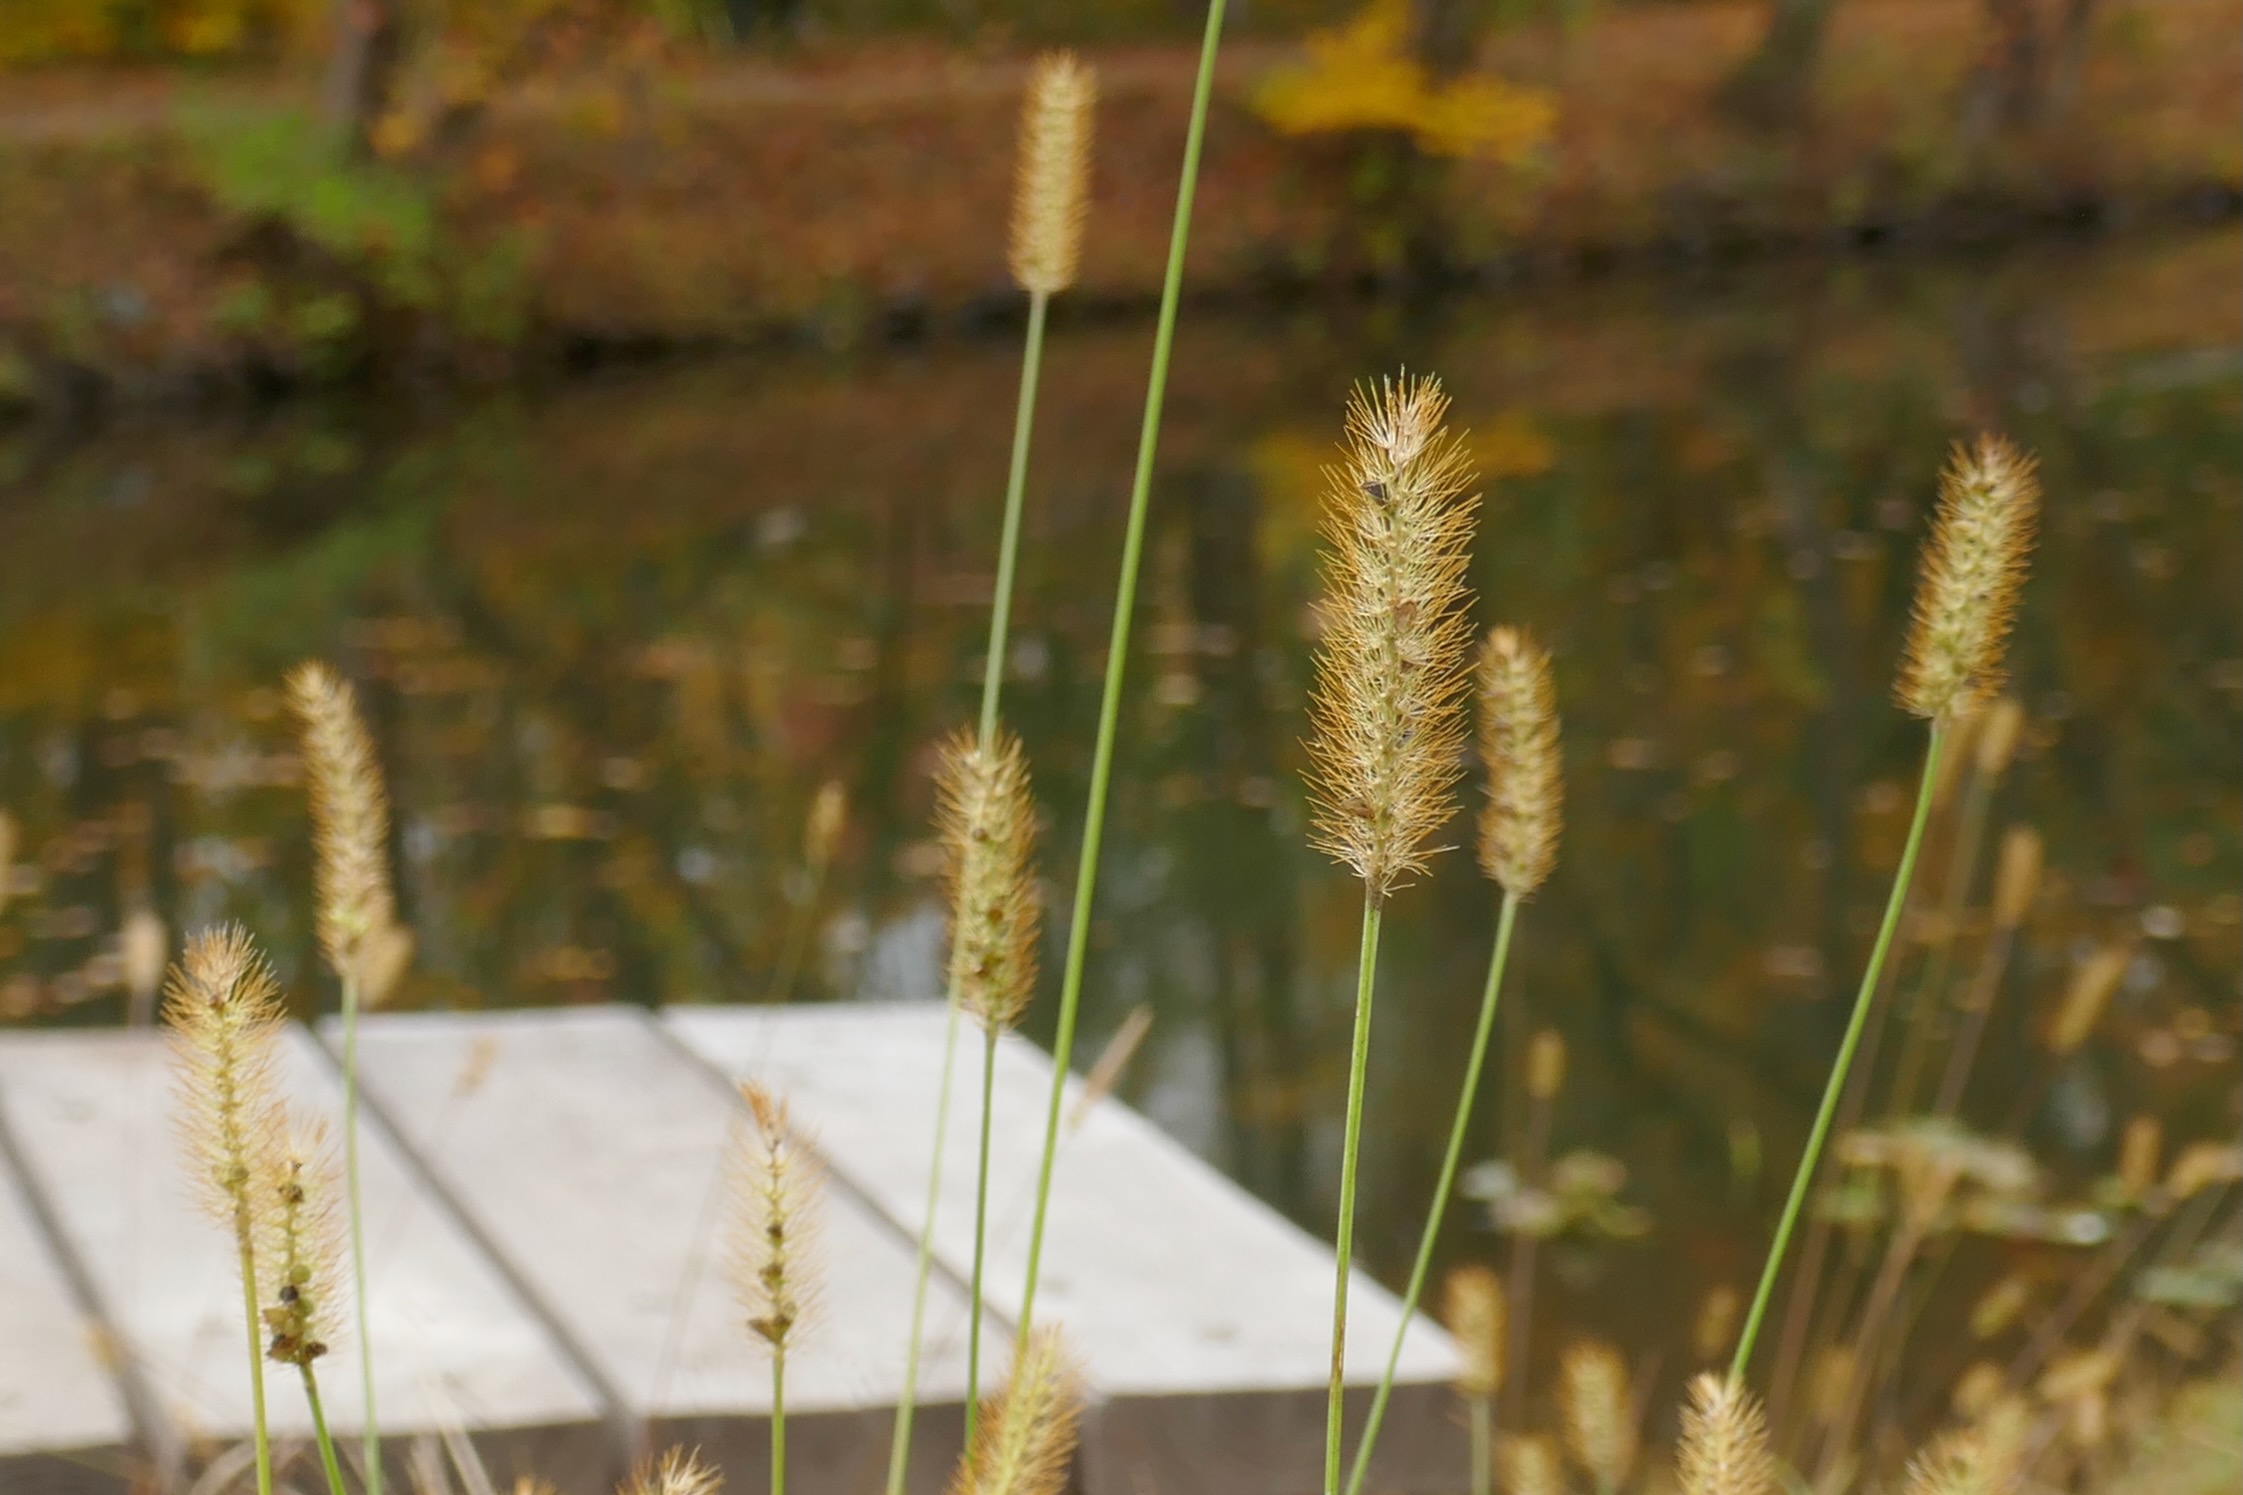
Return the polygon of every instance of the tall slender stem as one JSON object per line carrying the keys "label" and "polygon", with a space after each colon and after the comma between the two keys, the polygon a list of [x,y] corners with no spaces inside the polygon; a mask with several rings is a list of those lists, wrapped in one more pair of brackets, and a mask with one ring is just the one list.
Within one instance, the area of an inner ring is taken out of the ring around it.
{"label": "tall slender stem", "polygon": [[949,995],[923,1227],[918,1242],[914,1294],[903,1381],[892,1433],[889,1475],[885,1495],[903,1495],[908,1468],[917,1376],[921,1355],[926,1301],[932,1265],[932,1240],[942,1185],[943,1165],[954,1075],[960,1004],[954,985]]}
{"label": "tall slender stem", "polygon": [[1362,1488],[1390,1396],[1409,1327],[1422,1294],[1439,1231],[1460,1162],[1498,1003],[1519,899],[1507,890],[1503,897],[1483,998],[1443,1161],[1402,1304],[1401,1313],[1382,1378],[1374,1397],[1348,1480],[1348,1495],[1356,1495]]}
{"label": "tall slender stem", "polygon": [[1153,469],[1182,282],[1183,266],[1226,0],[1210,0],[1193,96],[1159,312],[1112,621],[1054,1042],[1053,1073],[1018,1327],[1019,1343],[1024,1348],[1033,1322],[1049,1196],[1087,952],[1124,675]]}
{"label": "tall slender stem", "polygon": [[1879,983],[1882,969],[1899,923],[1933,798],[1945,728],[1935,721],[1930,731],[1914,813],[1881,922],[1843,1038],[1781,1216],[1730,1367],[1730,1378],[1742,1381],[1797,1219],[1815,1172]]}
{"label": "tall slender stem", "polygon": [[370,1332],[359,1156],[357,1036],[360,996],[355,975],[344,975],[341,982],[343,1117],[346,1184],[357,1342],[363,1395],[362,1457],[367,1495],[381,1495],[383,1484],[379,1431],[376,1413],[372,1337]]}
{"label": "tall slender stem", "polygon": [[[1028,464],[1049,299],[1045,292],[1031,293],[989,631],[984,663],[977,741],[985,751],[995,742],[1002,691]],[[902,1495],[906,1478],[924,1328],[924,1312],[932,1261],[932,1236],[938,1208],[958,1030],[958,1004],[953,990],[945,1032],[926,1209],[918,1249],[914,1295],[903,1382],[893,1426],[887,1495]],[[968,1399],[968,1422],[976,1416],[973,1401]],[[981,1305],[977,1291],[974,1307],[977,1321]],[[971,1355],[978,1352],[978,1330]]]}
{"label": "tall slender stem", "polygon": [[1889,1103],[1890,1114],[1899,1118],[1912,1112],[1932,1036],[1947,1007],[1945,988],[1952,965],[1959,924],[1975,877],[1996,776],[1975,762],[1970,768],[1941,894],[1940,916],[1924,972],[1912,997]]}
{"label": "tall slender stem", "polygon": [[993,1023],[985,1029],[981,1091],[981,1105],[971,1277],[971,1300],[968,1345],[968,1376],[965,1431],[966,1446],[972,1448],[977,1427],[980,1391],[979,1370],[989,1175],[992,1128],[993,1077],[998,1030]]}
{"label": "tall slender stem", "polygon": [[236,1195],[235,1228],[246,1327],[253,1420],[253,1444],[258,1495],[272,1495],[273,1481],[263,1365],[263,1352],[251,1223],[246,1198]]}
{"label": "tall slender stem", "polygon": [[1343,1428],[1344,1362],[1360,1131],[1367,1066],[1376,962],[1382,912],[1377,896],[1367,890],[1364,906],[1343,1145],[1338,1216],[1335,1233],[1336,1273],[1326,1439],[1324,1495],[1339,1495]]}
{"label": "tall slender stem", "polygon": [[1016,417],[981,694],[978,741],[986,749],[995,739],[1008,642],[1018,545],[1024,506],[1024,494],[1049,299],[1045,292],[1031,293],[1016,408]]}
{"label": "tall slender stem", "polygon": [[1471,1495],[1492,1495],[1493,1439],[1493,1400],[1486,1396],[1473,1396],[1468,1403],[1470,1446]]}
{"label": "tall slender stem", "polygon": [[783,1342],[773,1347],[772,1372],[773,1404],[771,1446],[771,1495],[784,1495],[786,1466],[785,1348]]}
{"label": "tall slender stem", "polygon": [[330,1495],[348,1495],[326,1420],[313,1366],[308,1360],[298,1365],[314,1429],[315,1439]]}

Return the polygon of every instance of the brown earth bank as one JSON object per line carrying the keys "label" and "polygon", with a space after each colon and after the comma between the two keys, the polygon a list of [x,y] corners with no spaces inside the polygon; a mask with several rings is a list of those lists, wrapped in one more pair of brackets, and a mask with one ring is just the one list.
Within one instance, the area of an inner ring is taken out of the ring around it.
{"label": "brown earth bank", "polygon": [[[118,70],[0,74],[0,410],[175,401],[406,372],[498,376],[528,363],[803,335],[840,343],[983,324],[1013,315],[1002,244],[1024,59],[893,43],[775,61],[618,62],[600,73],[518,89],[407,159],[337,167],[309,121],[310,78]],[[2103,7],[2069,107],[1991,138],[1966,142],[1960,100],[1986,45],[1981,8],[1957,0],[1851,0],[1838,10],[1809,120],[1773,134],[1731,124],[1714,98],[1760,33],[1761,6],[1709,3],[1610,12],[1571,37],[1554,28],[1504,32],[1487,45],[1485,67],[1554,99],[1554,138],[1523,167],[1459,162],[1429,180],[1438,264],[1383,251],[1390,194],[1367,184],[1363,141],[1284,139],[1253,113],[1254,85],[1297,49],[1257,38],[1225,52],[1187,270],[1199,294],[1414,284],[1447,275],[1527,275],[1764,251],[1934,244],[2237,210],[2243,203],[2243,0],[2160,0]],[[1160,280],[1192,78],[1188,48],[1102,49],[1097,185],[1076,310],[1146,303]]]}

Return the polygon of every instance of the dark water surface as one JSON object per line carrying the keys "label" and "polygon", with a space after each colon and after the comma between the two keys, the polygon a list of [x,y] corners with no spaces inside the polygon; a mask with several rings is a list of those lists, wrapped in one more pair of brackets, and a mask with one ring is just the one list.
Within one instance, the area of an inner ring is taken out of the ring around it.
{"label": "dark water surface", "polygon": [[[2085,1197],[2131,1115],[2156,1113],[2170,1143],[2235,1131],[2243,895],[2243,328],[2233,231],[1941,264],[1759,271],[1716,282],[1542,289],[1424,307],[1186,313],[1154,501],[1085,1006],[1085,1062],[1141,1003],[1154,1022],[1120,1089],[1248,1186],[1320,1233],[1332,1210],[1358,908],[1355,886],[1304,846],[1300,765],[1319,479],[1349,380],[1404,365],[1443,373],[1489,477],[1474,576],[1481,622],[1523,621],[1556,649],[1569,790],[1559,872],[1521,919],[1496,1073],[1475,1125],[1472,1159],[1594,1153],[1558,1175],[1580,1207],[1541,1249],[1537,1339],[1596,1332],[1679,1374],[1708,1290],[1749,1285],[1900,848],[1922,735],[1888,693],[1935,475],[1949,443],[1990,422],[2041,454],[2049,507],[2013,654],[2025,743],[1989,800],[1987,840],[2024,823],[2045,837],[2047,877],[2007,971],[1965,1117],[1982,1131],[2016,1130],[2051,1172],[2049,1199]],[[536,392],[291,404],[265,413],[113,422],[92,433],[0,428],[0,795],[14,843],[0,928],[0,1021],[116,1023],[127,1007],[119,930],[141,908],[175,931],[234,916],[265,937],[302,1001],[315,995],[304,811],[276,683],[303,656],[330,656],[363,686],[396,800],[401,897],[422,951],[402,1000],[416,1006],[936,996],[941,919],[929,831],[931,746],[973,712],[1017,355],[1000,337],[846,356],[781,356],[598,376]],[[1006,704],[1037,765],[1052,925],[1068,900],[1149,327],[1063,326],[1050,345]],[[1362,1249],[1390,1281],[1405,1271],[1479,994],[1495,899],[1460,852],[1390,913],[1367,1123]],[[2132,953],[2093,1041],[2059,1059],[2038,1038],[2079,964],[2113,941]],[[1566,1040],[1566,1084],[1545,1115],[1519,1096],[1525,1035],[1546,1026]],[[807,807],[828,779],[846,789],[850,821],[829,875],[803,867]],[[1952,926],[1955,982],[1980,968],[1989,849]],[[1934,826],[1920,902],[1935,915],[1954,866],[1958,791]],[[1481,1207],[1459,1208],[1446,1258],[1504,1260]],[[1896,990],[1923,984],[1930,916],[1916,921]],[[1049,1038],[1051,978],[1028,1030]]]}

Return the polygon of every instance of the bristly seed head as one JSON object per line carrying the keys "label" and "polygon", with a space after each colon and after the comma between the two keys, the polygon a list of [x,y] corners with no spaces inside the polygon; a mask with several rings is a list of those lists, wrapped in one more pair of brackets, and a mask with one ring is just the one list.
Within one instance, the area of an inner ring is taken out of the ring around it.
{"label": "bristly seed head", "polygon": [[339,979],[356,984],[358,999],[371,1007],[382,1003],[410,960],[411,934],[397,923],[387,858],[389,811],[381,773],[351,687],[323,663],[307,662],[292,670],[285,681],[290,704],[299,721],[314,824],[319,935],[324,955]]}
{"label": "bristly seed head", "polygon": [[944,743],[938,779],[938,822],[948,852],[951,900],[950,983],[963,1007],[992,1032],[1015,1025],[1036,987],[1040,910],[1034,863],[1035,812],[1026,757],[1018,738],[1001,729],[991,749],[978,746],[970,734],[961,733]]}
{"label": "bristly seed head", "polygon": [[1580,1466],[1604,1488],[1619,1488],[1635,1458],[1636,1436],[1632,1413],[1629,1371],[1618,1351],[1606,1344],[1582,1341],[1567,1347],[1561,1362],[1561,1402],[1568,1448]]}
{"label": "bristly seed head", "polygon": [[1690,1405],[1684,1409],[1682,1439],[1678,1455],[1678,1477],[1683,1495],[1773,1495],[1779,1488],[1778,1470],[1761,1409],[1746,1388],[1733,1378],[1705,1373],[1690,1383]]}
{"label": "bristly seed head", "polygon": [[1939,510],[1921,568],[1910,635],[1897,689],[1899,703],[1914,714],[1945,725],[1967,716],[2002,687],[2004,651],[2034,534],[2040,494],[2033,461],[2000,436],[1986,435],[1969,451],[1958,446],[1942,476]]}
{"label": "bristly seed head", "polygon": [[260,1184],[258,1212],[263,1239],[258,1253],[268,1279],[261,1293],[262,1315],[269,1337],[267,1356],[278,1363],[308,1365],[330,1350],[337,1321],[331,1313],[342,1246],[338,1167],[323,1123],[292,1117],[288,1133]]}
{"label": "bristly seed head", "polygon": [[1563,783],[1555,697],[1548,655],[1518,628],[1499,627],[1491,631],[1481,649],[1478,677],[1481,755],[1488,774],[1487,801],[1481,813],[1478,849],[1481,869],[1509,893],[1524,900],[1548,877],[1555,861],[1562,814]]}
{"label": "bristly seed head", "polygon": [[270,1172],[270,1158],[281,1137],[283,1111],[276,1071],[283,1012],[271,971],[242,928],[230,925],[192,935],[171,977],[163,1011],[170,1035],[178,1124],[202,1205],[241,1236],[252,1234],[258,1216],[255,1183]]}
{"label": "bristly seed head", "polygon": [[965,1452],[950,1487],[950,1495],[1058,1495],[1066,1486],[1082,1398],[1079,1375],[1056,1330],[1033,1330],[1004,1388],[984,1403],[973,1446]]}
{"label": "bristly seed head", "polygon": [[1448,403],[1436,379],[1404,376],[1355,391],[1348,410],[1345,462],[1327,473],[1329,490],[1323,526],[1329,549],[1312,706],[1311,779],[1317,847],[1351,867],[1378,901],[1429,866],[1428,836],[1451,817],[1461,765],[1469,677],[1466,573],[1476,500],[1463,496],[1473,474],[1460,443],[1441,428]]}
{"label": "bristly seed head", "polygon": [[701,1461],[698,1451],[688,1451],[681,1447],[672,1447],[652,1467],[641,1467],[619,1491],[619,1495],[716,1495],[723,1485],[722,1474]]}
{"label": "bristly seed head", "polygon": [[760,1086],[748,1083],[740,1088],[749,1111],[749,1123],[736,1151],[731,1180],[734,1203],[732,1258],[736,1291],[750,1330],[777,1354],[783,1354],[817,1297],[816,1233],[821,1170],[790,1122],[785,1103]]}
{"label": "bristly seed head", "polygon": [[1035,64],[1022,107],[1011,230],[1010,262],[1015,281],[1028,292],[1053,296],[1073,283],[1077,272],[1087,207],[1094,111],[1097,93],[1096,74],[1069,52],[1044,54]]}
{"label": "bristly seed head", "polygon": [[1456,1385],[1460,1393],[1469,1398],[1491,1398],[1499,1388],[1502,1374],[1506,1310],[1501,1281],[1493,1271],[1483,1266],[1466,1266],[1453,1271],[1445,1281],[1442,1319],[1457,1344],[1461,1365]]}

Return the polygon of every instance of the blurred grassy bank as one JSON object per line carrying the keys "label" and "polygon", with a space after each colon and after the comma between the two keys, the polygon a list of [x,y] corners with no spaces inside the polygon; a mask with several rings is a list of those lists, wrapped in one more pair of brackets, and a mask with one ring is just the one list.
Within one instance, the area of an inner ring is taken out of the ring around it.
{"label": "blurred grassy bank", "polygon": [[[465,124],[388,161],[339,167],[311,123],[312,79],[189,71],[51,70],[7,75],[0,93],[0,408],[183,399],[425,369],[488,375],[596,354],[807,335],[839,343],[941,330],[1011,313],[1002,246],[1021,58],[862,42],[776,61],[621,56],[496,97]],[[1719,3],[1609,11],[1576,30],[1530,26],[1493,37],[1485,66],[1555,102],[1555,134],[1525,165],[1458,162],[1416,179],[1439,238],[1438,273],[1554,273],[1649,260],[1965,240],[2236,208],[2243,185],[2243,63],[2233,46],[2243,0],[2164,0],[2104,8],[2070,109],[2029,129],[1966,143],[1958,100],[1985,45],[1979,8],[1943,0],[1852,0],[1840,9],[1806,126],[1761,134],[1729,124],[1713,98],[1761,31],[1761,6]],[[1251,109],[1254,87],[1296,49],[1256,39],[1226,56],[1193,247],[1193,283],[1204,292],[1359,286],[1426,274],[1381,248],[1395,197],[1361,142],[1279,137]],[[1078,306],[1137,303],[1156,288],[1190,81],[1185,50],[1138,46],[1097,52],[1104,83],[1093,228]]]}

